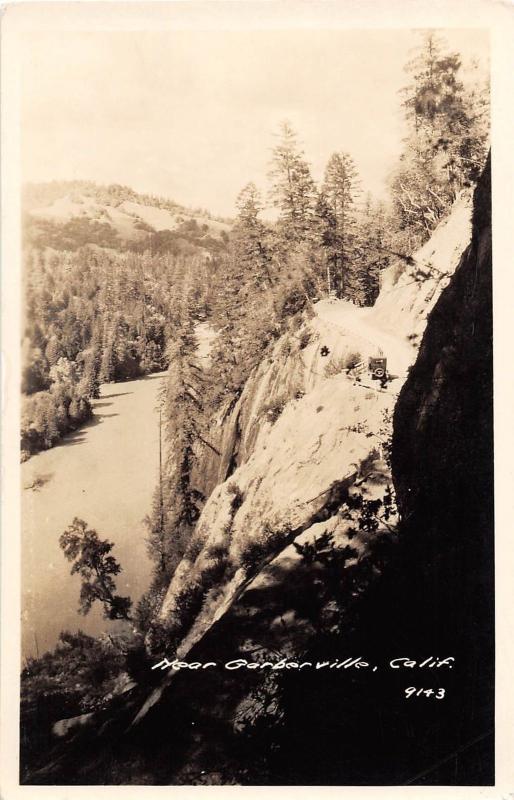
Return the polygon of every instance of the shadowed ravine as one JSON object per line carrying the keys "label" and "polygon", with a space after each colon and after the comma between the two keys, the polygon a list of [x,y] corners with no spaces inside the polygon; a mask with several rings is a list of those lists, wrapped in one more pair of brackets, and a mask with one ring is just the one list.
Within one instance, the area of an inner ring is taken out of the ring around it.
{"label": "shadowed ravine", "polygon": [[113,554],[123,569],[116,582],[119,593],[137,599],[148,585],[151,565],[147,553],[143,518],[149,512],[158,471],[158,419],[156,408],[163,376],[157,374],[135,381],[104,385],[99,399],[94,402],[95,416],[92,422],[69,436],[58,446],[34,456],[22,466],[23,507],[22,512],[22,617],[23,623],[22,656],[35,655],[37,646],[40,654],[55,645],[60,631],[81,629],[90,634],[96,634],[116,624],[103,620],[101,608],[94,607],[86,618],[78,613],[80,577],[70,575],[70,567],[58,544],[59,536],[75,516],[85,519],[104,538],[114,542]]}

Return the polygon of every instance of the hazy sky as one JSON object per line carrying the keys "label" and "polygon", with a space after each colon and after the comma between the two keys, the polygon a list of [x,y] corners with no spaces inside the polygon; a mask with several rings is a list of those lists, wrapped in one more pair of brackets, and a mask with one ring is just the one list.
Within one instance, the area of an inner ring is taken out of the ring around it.
{"label": "hazy sky", "polygon": [[[297,129],[315,178],[320,178],[329,155],[336,150],[348,151],[355,159],[364,189],[383,195],[388,175],[400,147],[403,134],[399,90],[405,82],[404,66],[420,35],[409,31],[201,31],[157,32],[40,33],[26,40],[23,74],[22,133],[22,157],[24,180],[91,179],[101,183],[123,183],[137,190],[164,195],[188,206],[203,206],[218,214],[233,215],[236,194],[250,179],[265,191],[271,150],[279,122],[287,117]],[[444,33],[448,42],[466,57],[476,56],[482,66],[487,63],[488,41],[484,32],[452,30]]]}

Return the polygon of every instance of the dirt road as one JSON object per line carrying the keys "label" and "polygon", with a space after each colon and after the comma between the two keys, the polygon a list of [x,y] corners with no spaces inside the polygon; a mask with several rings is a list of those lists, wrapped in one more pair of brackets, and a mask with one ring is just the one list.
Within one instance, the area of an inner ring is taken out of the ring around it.
{"label": "dirt road", "polygon": [[373,308],[360,308],[347,301],[341,300],[334,301],[322,300],[315,305],[316,314],[324,321],[342,328],[370,342],[374,355],[382,355],[387,358],[389,372],[397,376],[394,387],[396,391],[405,378],[409,367],[414,363],[417,354],[415,349],[401,336],[395,336],[388,331],[383,330],[376,322],[373,317]]}

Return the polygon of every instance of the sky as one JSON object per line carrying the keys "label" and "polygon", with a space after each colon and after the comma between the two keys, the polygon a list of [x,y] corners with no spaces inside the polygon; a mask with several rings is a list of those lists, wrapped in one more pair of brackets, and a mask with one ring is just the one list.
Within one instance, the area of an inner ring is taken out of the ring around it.
{"label": "sky", "polygon": [[[265,193],[271,153],[280,121],[288,119],[297,131],[315,180],[321,180],[328,157],[335,151],[347,151],[355,160],[363,189],[383,198],[387,191],[387,178],[400,152],[404,132],[399,91],[406,81],[404,67],[421,35],[417,32],[406,30],[295,30],[260,31],[69,32],[40,31],[37,36],[26,34],[22,76],[22,168],[24,181],[87,179],[102,183],[122,183],[140,191],[165,196],[187,206],[206,208],[217,215],[234,216],[236,194],[251,180]],[[488,35],[479,29],[444,31],[450,47],[461,52],[465,60],[476,57],[481,69],[488,63]]]}

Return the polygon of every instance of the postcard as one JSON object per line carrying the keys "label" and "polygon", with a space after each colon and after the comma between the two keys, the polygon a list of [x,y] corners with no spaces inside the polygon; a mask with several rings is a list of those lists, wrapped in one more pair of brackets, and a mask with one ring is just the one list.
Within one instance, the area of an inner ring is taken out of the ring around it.
{"label": "postcard", "polygon": [[2,553],[4,798],[186,791],[340,793],[345,796],[509,797],[513,794],[511,712],[512,622],[509,463],[509,317],[512,280],[506,245],[513,200],[511,142],[512,9],[498,4],[384,4],[366,9],[350,3],[36,3],[7,5],[3,21],[3,177],[4,441]]}

